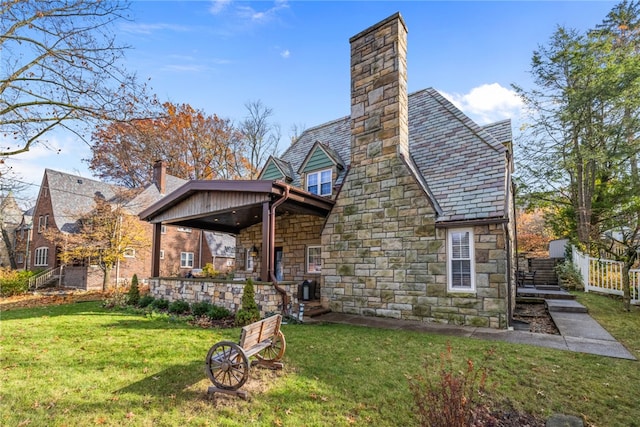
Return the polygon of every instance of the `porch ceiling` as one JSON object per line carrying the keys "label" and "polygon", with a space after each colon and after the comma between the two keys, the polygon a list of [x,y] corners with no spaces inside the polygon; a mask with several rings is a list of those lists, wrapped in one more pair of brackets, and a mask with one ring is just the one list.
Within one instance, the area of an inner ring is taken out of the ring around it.
{"label": "porch ceiling", "polygon": [[159,223],[237,234],[243,229],[262,222],[264,204],[274,202],[286,196],[286,200],[276,208],[276,215],[301,214],[320,216],[324,217],[329,213],[334,204],[332,200],[308,193],[279,181],[252,180],[254,181],[191,181],[138,214],[141,219],[153,223]]}

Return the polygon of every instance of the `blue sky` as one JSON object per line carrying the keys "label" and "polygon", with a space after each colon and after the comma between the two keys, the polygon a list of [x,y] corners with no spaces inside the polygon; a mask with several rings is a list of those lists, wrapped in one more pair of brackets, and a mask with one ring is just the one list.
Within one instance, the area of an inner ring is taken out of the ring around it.
{"label": "blue sky", "polygon": [[[182,103],[239,123],[246,114],[245,103],[259,100],[274,111],[272,121],[281,127],[281,151],[288,145],[292,126],[308,128],[348,115],[350,109],[349,38],[394,13],[401,12],[408,29],[408,92],[432,87],[443,93],[472,118],[481,124],[509,117],[518,120],[520,106],[511,89],[513,83],[529,88],[531,84],[528,72],[532,53],[540,45],[545,45],[558,25],[584,30],[599,24],[617,2],[539,1],[276,1],[239,2],[231,1],[139,1],[131,3],[131,21],[119,23],[117,29],[119,41],[130,46],[125,65],[143,79],[150,78],[150,85],[161,100]],[[83,160],[91,155],[88,147],[73,137],[58,135],[48,141],[58,152],[37,147],[28,153],[10,158],[7,162],[25,181],[33,183],[32,191],[20,196],[26,199],[35,198],[45,167],[92,177]]]}

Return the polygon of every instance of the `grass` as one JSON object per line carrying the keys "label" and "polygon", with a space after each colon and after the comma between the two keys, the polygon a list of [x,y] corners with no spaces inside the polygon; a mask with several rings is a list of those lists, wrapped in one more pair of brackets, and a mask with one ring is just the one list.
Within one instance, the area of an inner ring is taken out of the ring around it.
{"label": "grass", "polygon": [[[284,371],[253,370],[245,388],[252,394],[250,402],[222,395],[212,398],[206,394],[210,384],[203,370],[204,358],[210,346],[221,339],[237,341],[240,329],[201,329],[165,316],[148,317],[103,309],[98,302],[81,303],[1,312],[0,334],[0,425],[7,426],[241,426],[250,424],[260,426],[410,426],[418,424],[407,379],[422,371],[426,360],[437,360],[450,343],[456,361],[463,368],[468,358],[478,362],[493,348],[489,377],[494,402],[509,401],[517,409],[546,417],[556,412],[581,416],[589,426],[640,426],[640,362],[528,346],[394,330],[373,329],[344,325],[282,325],[287,342]],[[631,314],[622,312],[619,300],[590,294],[581,294],[579,299],[606,328],[640,358],[640,310],[636,307]]]}

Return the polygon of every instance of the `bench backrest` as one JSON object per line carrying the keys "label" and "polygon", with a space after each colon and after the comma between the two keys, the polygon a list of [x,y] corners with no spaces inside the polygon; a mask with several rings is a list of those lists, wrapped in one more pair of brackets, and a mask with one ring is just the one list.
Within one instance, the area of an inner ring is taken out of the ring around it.
{"label": "bench backrest", "polygon": [[279,313],[270,317],[243,327],[239,344],[244,349],[248,349],[264,341],[273,337],[278,334],[280,328],[282,317]]}

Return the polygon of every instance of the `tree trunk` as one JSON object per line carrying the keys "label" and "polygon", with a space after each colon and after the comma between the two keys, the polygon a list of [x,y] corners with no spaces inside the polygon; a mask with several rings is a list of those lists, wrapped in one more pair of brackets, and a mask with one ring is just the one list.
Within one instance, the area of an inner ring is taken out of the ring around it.
{"label": "tree trunk", "polygon": [[630,266],[626,263],[623,264],[622,273],[623,295],[623,302],[625,311],[629,312],[631,309],[631,303],[630,280]]}
{"label": "tree trunk", "polygon": [[103,292],[107,291],[110,283],[110,276],[111,268],[107,267],[104,267],[103,270]]}

